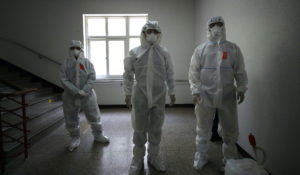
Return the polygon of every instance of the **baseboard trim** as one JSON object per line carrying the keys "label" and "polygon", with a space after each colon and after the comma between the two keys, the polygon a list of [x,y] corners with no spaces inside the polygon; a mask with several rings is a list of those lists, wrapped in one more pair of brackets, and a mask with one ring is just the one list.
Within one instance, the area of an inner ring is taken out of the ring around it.
{"label": "baseboard trim", "polygon": [[255,159],[251,156],[251,155],[238,144],[236,144],[238,150],[241,155],[245,158]]}

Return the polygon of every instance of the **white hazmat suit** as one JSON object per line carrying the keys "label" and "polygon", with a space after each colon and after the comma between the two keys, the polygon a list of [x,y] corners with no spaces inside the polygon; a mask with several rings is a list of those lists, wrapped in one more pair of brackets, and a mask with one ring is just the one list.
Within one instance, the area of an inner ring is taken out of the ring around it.
{"label": "white hazmat suit", "polygon": [[72,151],[79,146],[80,142],[80,137],[79,116],[80,108],[83,110],[89,123],[91,124],[92,132],[94,136],[95,140],[100,142],[105,143],[109,142],[108,138],[102,135],[102,126],[100,116],[100,111],[97,102],[97,98],[94,90],[93,89],[93,85],[95,81],[95,71],[92,63],[88,59],[83,57],[83,46],[80,41],[72,40],[69,47],[69,54],[70,58],[64,60],[60,70],[60,79],[62,84],[64,88],[63,97],[63,108],[66,126],[66,130],[67,129],[72,139],[72,140],[68,150]]}
{"label": "white hazmat suit", "polygon": [[[124,59],[124,72],[123,76],[124,80],[124,91],[127,96],[132,97],[132,125],[134,130],[133,141],[134,145],[133,152],[133,160],[130,169],[130,174],[138,174],[142,166],[145,153],[145,144],[148,139],[148,162],[156,169],[160,171],[165,171],[165,167],[159,155],[159,145],[161,140],[163,121],[164,123],[165,103],[165,98],[167,89],[172,101],[175,102],[174,89],[174,74],[172,60],[166,48],[160,46],[161,34],[161,30],[156,21],[148,21],[142,29],[141,36],[141,46],[135,48],[130,51],[129,56]],[[153,30],[157,33],[152,32],[151,34],[146,33],[147,30]],[[137,83],[134,86],[134,75]]]}
{"label": "white hazmat suit", "polygon": [[[238,126],[236,94],[237,92],[241,102],[247,89],[247,85],[248,81],[245,69],[243,57],[239,47],[235,44],[226,40],[224,21],[221,16],[211,18],[208,22],[208,40],[196,48],[192,57],[189,72],[189,81],[195,104],[195,111],[197,122],[196,135],[196,150],[194,164],[194,168],[199,171],[207,162],[208,142],[211,136],[211,129],[216,110],[217,108],[219,112],[219,133],[223,140],[222,150],[224,156],[224,160],[232,158],[237,158],[237,150],[235,145],[238,137]],[[219,26],[215,23],[222,24]]]}

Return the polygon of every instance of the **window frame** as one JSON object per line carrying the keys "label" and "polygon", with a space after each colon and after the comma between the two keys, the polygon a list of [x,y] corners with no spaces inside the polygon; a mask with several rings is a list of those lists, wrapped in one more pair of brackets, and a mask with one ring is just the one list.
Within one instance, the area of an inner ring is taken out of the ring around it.
{"label": "window frame", "polygon": [[[90,59],[91,52],[90,45],[91,41],[97,41],[101,40],[106,42],[106,62],[107,62],[106,66],[107,70],[106,71],[106,75],[101,76],[97,75],[96,74],[96,79],[99,80],[122,80],[122,75],[109,75],[109,66],[110,62],[109,57],[109,41],[124,41],[124,56],[128,55],[129,51],[129,40],[132,38],[140,38],[140,35],[130,35],[129,26],[130,28],[129,19],[132,17],[137,17],[146,18],[146,22],[148,19],[148,14],[83,14],[83,28],[84,48],[84,52],[87,58]],[[113,17],[118,17],[125,18],[125,29],[126,31],[125,36],[108,36],[108,19],[111,18],[115,18]],[[87,22],[89,18],[100,18],[105,19],[105,36],[88,36],[88,22]]]}

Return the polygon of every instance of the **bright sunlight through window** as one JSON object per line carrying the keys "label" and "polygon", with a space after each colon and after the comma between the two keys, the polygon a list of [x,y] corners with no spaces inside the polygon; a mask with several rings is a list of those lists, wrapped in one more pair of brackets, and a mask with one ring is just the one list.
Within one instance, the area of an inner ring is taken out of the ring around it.
{"label": "bright sunlight through window", "polygon": [[147,14],[137,14],[133,15],[129,14],[123,15],[109,15],[83,14],[84,33],[84,37],[85,55],[90,59],[94,66],[96,73],[97,79],[121,79],[124,70],[123,66],[123,62],[124,58],[132,48],[136,47],[140,45],[140,34],[142,26],[147,22],[148,16]]}

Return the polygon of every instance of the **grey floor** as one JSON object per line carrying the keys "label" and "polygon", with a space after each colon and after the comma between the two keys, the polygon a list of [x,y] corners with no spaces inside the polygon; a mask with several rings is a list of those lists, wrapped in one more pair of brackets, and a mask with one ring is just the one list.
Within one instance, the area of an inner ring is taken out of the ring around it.
{"label": "grey floor", "polygon": [[[65,148],[69,142],[69,138],[63,125],[44,138],[37,142],[30,148],[29,159],[24,161],[22,155],[14,160],[9,162],[5,174],[22,175],[102,175],[127,175],[132,156],[132,138],[133,132],[131,126],[130,113],[128,109],[119,109],[101,109],[102,121],[104,130],[104,134],[110,137],[111,141],[110,145],[103,145],[99,143],[95,143],[89,127],[83,115],[81,115],[81,145],[72,153]],[[154,175],[158,174],[173,175],[194,175],[198,174],[211,175],[225,174],[221,171],[222,163],[221,143],[211,142],[209,152],[209,163],[205,166],[201,172],[196,172],[192,166],[193,162],[195,131],[195,120],[193,108],[185,108],[179,107],[177,108],[167,108],[165,122],[163,128],[163,135],[161,145],[161,152],[167,166],[167,173],[159,173],[149,167],[145,157],[145,170],[140,174],[147,175]]]}

